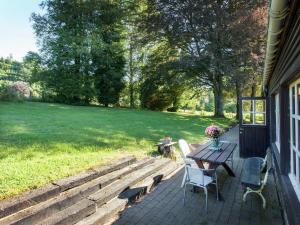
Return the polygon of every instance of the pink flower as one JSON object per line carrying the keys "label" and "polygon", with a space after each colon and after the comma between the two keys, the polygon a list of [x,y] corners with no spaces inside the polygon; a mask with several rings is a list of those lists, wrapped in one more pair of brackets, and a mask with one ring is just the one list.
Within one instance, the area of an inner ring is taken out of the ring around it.
{"label": "pink flower", "polygon": [[223,132],[223,131],[224,130],[219,127],[215,125],[212,125],[208,127],[205,130],[205,134],[210,137],[212,138],[216,138],[220,136]]}

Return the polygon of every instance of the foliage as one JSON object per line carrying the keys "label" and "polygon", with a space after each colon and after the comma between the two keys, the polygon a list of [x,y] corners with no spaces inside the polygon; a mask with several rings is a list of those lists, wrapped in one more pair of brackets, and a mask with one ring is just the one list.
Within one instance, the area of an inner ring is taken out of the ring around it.
{"label": "foliage", "polygon": [[178,109],[179,105],[179,100],[181,95],[185,88],[185,84],[184,77],[182,73],[174,69],[174,65],[178,58],[178,50],[170,47],[168,42],[162,40],[159,44],[155,45],[151,52],[147,57],[147,61],[143,68],[142,75],[141,92],[140,96],[141,100],[141,107],[154,110],[164,110],[172,106]]}
{"label": "foliage", "polygon": [[1,88],[0,93],[0,98],[1,100],[12,101],[22,101],[30,97],[30,93],[31,91],[29,86],[27,83],[20,81],[15,81],[17,82],[8,83]]}
{"label": "foliage", "polygon": [[26,79],[29,83],[31,83],[38,82],[40,78],[39,76],[42,70],[42,61],[41,57],[38,53],[30,51],[25,55],[25,56],[23,59],[23,64],[22,62],[23,70],[24,75],[25,73]]}
{"label": "foliage", "polygon": [[217,119],[210,117],[201,117],[196,115],[154,112],[129,109],[118,109],[97,107],[67,106],[69,105],[26,102],[22,104],[0,102],[0,134],[0,171],[0,198],[11,196],[32,188],[38,187],[57,179],[61,178],[126,155],[133,154],[139,157],[144,157],[156,150],[154,146],[156,142],[166,135],[171,136],[175,141],[182,137],[195,144],[204,140],[204,128],[213,123],[224,128],[232,122],[227,119]]}
{"label": "foliage", "polygon": [[229,101],[231,102],[226,102],[224,105],[224,111],[230,113],[236,113],[236,102],[234,101]]}
{"label": "foliage", "polygon": [[122,27],[120,23],[122,18],[122,8],[119,1],[101,0],[82,1],[72,0],[68,1],[54,0],[44,0],[41,5],[45,12],[44,14],[33,14],[34,28],[40,44],[42,56],[45,65],[48,69],[42,75],[43,81],[48,92],[54,96],[56,101],[68,103],[82,103],[86,104],[92,101],[96,97],[103,105],[113,104],[118,101],[119,94],[123,87],[122,83],[124,62],[120,34]]}
{"label": "foliage", "polygon": [[5,58],[1,57],[0,60],[0,82],[7,81],[28,81],[22,70],[22,63],[19,62],[15,60],[11,57]]}
{"label": "foliage", "polygon": [[[180,69],[186,71],[187,78],[191,80],[190,85],[195,88],[204,86],[213,88],[214,96],[215,116],[223,116],[223,95],[224,87],[229,80],[230,75],[232,68],[231,66],[233,58],[242,56],[236,47],[243,48],[240,41],[240,35],[253,49],[253,43],[256,25],[265,28],[257,21],[252,17],[248,16],[248,12],[252,12],[261,5],[260,1],[245,1],[197,0],[185,1],[177,0],[173,1],[163,0],[147,0],[147,5],[144,15],[146,16],[140,19],[140,27],[148,33],[151,38],[161,39],[162,37],[167,38],[172,47],[180,48],[181,56],[179,61]],[[252,33],[240,31],[247,27],[238,27],[239,22],[242,17],[247,17],[245,26],[251,22]],[[247,51],[245,57],[249,59],[253,51]]]}

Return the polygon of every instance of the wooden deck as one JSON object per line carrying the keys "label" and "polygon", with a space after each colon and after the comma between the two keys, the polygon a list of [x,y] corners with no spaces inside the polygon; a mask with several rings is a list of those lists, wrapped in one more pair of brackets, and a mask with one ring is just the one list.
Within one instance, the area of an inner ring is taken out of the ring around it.
{"label": "wooden deck", "polygon": [[[219,187],[223,197],[223,201],[217,201],[214,192],[209,191],[208,212],[205,212],[205,200],[203,192],[198,193],[188,192],[186,206],[183,205],[183,191],[180,187],[183,175],[183,169],[170,179],[164,181],[151,193],[142,198],[139,202],[132,205],[123,211],[118,219],[111,223],[115,225],[132,225],[136,224],[145,225],[153,225],[157,224],[162,225],[211,225],[216,224],[227,225],[270,225],[268,224],[276,225],[283,224],[281,210],[277,195],[273,172],[270,174],[267,186],[265,188],[264,192],[267,202],[267,207],[263,210],[261,200],[255,195],[249,195],[246,202],[242,202],[243,191],[241,187],[240,182],[244,160],[239,158],[238,147],[234,155],[234,171],[237,177],[229,177],[225,170],[221,167],[218,168]],[[238,129],[234,128],[229,132],[225,134],[223,138],[228,141],[237,143],[238,137]]]}

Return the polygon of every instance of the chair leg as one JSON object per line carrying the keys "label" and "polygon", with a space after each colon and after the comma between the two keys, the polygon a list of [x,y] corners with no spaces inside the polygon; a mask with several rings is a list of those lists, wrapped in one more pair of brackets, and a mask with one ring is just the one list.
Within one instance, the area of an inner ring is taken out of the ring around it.
{"label": "chair leg", "polygon": [[247,195],[251,193],[255,193],[259,195],[263,202],[263,207],[265,210],[266,206],[266,201],[263,195],[262,194],[262,190],[257,190],[257,191],[250,189],[252,188],[247,187],[247,190],[243,196],[243,200],[245,203]]}
{"label": "chair leg", "polygon": [[216,184],[215,182],[216,187],[217,199],[219,202],[219,196],[218,187],[217,176],[217,174],[215,178],[216,180]]}
{"label": "chair leg", "polygon": [[205,186],[204,189],[206,200],[205,199],[206,204],[205,208],[206,212],[207,212],[208,205],[207,207],[208,203],[208,194],[207,189]]}
{"label": "chair leg", "polygon": [[187,184],[185,182],[184,187],[184,193],[183,204],[185,205],[186,192],[186,188]]}
{"label": "chair leg", "polygon": [[184,185],[186,180],[186,175],[187,177],[186,171],[185,171],[182,182],[181,187],[182,189]]}
{"label": "chair leg", "polygon": [[261,198],[263,202],[263,207],[265,210],[266,206],[266,201],[264,197],[261,192],[258,192],[258,194]]}
{"label": "chair leg", "polygon": [[243,196],[243,201],[246,202],[246,198],[248,194],[252,192],[250,188],[249,190],[248,186],[247,189]]}

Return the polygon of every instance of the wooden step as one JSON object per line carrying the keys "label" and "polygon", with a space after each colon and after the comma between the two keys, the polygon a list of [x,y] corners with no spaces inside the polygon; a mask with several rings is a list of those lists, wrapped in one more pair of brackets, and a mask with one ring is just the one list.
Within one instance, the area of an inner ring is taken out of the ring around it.
{"label": "wooden step", "polygon": [[91,225],[104,224],[113,218],[120,212],[124,210],[128,203],[130,199],[135,198],[136,191],[130,192],[130,190],[139,189],[144,191],[138,194],[144,194],[153,189],[154,185],[158,184],[154,177],[159,177],[159,176],[163,178],[168,176],[179,168],[178,164],[174,162],[169,162],[162,168],[157,172],[151,175],[142,181],[134,185],[128,190],[121,193],[120,196],[116,197],[103,205],[97,208],[97,211],[93,214],[85,218],[75,225]]}
{"label": "wooden step", "polygon": [[10,215],[19,211],[47,200],[58,195],[61,192],[59,186],[51,184],[48,185],[38,189],[32,190],[23,194],[23,195],[8,199],[5,200],[0,202],[0,219]]}
{"label": "wooden step", "polygon": [[127,199],[123,199],[115,198],[105,204],[99,208],[98,207],[96,213],[93,214],[76,223],[76,225],[102,225],[108,222],[111,218],[115,217],[118,213],[122,211],[126,208],[128,201]]}
{"label": "wooden step", "polygon": [[95,168],[85,171],[74,176],[69,177],[53,182],[53,183],[37,189],[29,191],[19,196],[1,201],[0,202],[0,219],[15,213],[19,211],[29,207],[45,201],[58,195],[62,192],[80,185],[89,181],[96,178],[120,169],[126,167],[136,161],[136,158],[132,156],[128,156],[113,162],[109,165]]}
{"label": "wooden step", "polygon": [[93,168],[89,170],[60,180],[53,182],[53,184],[57,185],[61,188],[61,192],[78,186],[96,178],[112,172],[123,168],[128,166],[136,161],[136,158],[132,156],[128,156],[128,157],[123,158],[114,162],[113,162],[109,165]]}
{"label": "wooden step", "polygon": [[116,182],[105,187],[89,196],[88,199],[95,201],[98,207],[102,206],[105,203],[111,199],[118,195],[125,190],[154,173],[158,171],[160,169],[165,165],[170,162],[170,159],[162,159],[160,160],[156,160],[154,163],[147,166],[141,169],[131,173],[128,175],[122,178]]}
{"label": "wooden step", "polygon": [[154,158],[146,158],[124,168],[105,175],[77,187],[64,192],[57,196],[44,202],[40,203],[29,208],[25,209],[7,217],[0,219],[0,225],[20,224],[24,225],[28,224],[34,224],[48,217],[65,209],[78,202],[89,195],[119,179],[127,175],[132,172],[140,169],[154,162]]}
{"label": "wooden step", "polygon": [[47,219],[39,222],[38,225],[70,225],[75,223],[79,221],[83,218],[95,213],[96,209],[96,205],[94,202],[87,199],[84,199],[66,209],[55,214],[55,216],[48,217]]}

